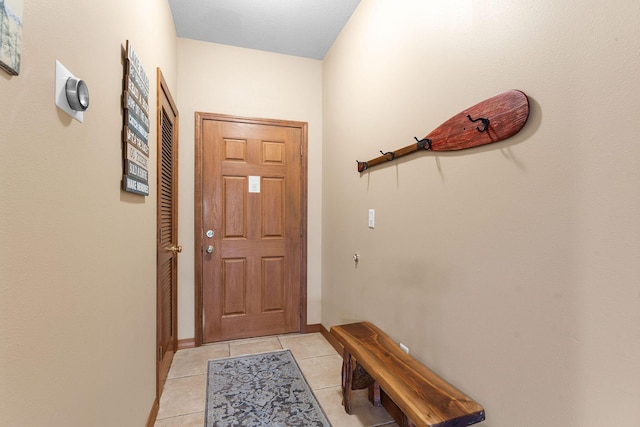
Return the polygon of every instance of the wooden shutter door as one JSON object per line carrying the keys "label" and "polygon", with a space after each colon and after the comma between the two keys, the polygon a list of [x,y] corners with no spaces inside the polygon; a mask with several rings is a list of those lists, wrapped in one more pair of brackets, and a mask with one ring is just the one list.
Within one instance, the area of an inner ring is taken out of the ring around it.
{"label": "wooden shutter door", "polygon": [[181,250],[177,238],[177,184],[178,112],[161,73],[158,68],[158,174],[157,197],[157,331],[158,398],[159,397],[166,379],[177,344],[177,255]]}

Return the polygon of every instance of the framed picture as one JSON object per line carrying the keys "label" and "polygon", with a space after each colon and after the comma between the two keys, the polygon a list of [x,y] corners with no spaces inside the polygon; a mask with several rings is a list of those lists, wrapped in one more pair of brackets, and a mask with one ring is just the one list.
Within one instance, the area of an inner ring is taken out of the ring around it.
{"label": "framed picture", "polygon": [[0,67],[10,74],[14,75],[18,75],[20,70],[21,52],[22,21],[23,9],[23,0],[0,0]]}

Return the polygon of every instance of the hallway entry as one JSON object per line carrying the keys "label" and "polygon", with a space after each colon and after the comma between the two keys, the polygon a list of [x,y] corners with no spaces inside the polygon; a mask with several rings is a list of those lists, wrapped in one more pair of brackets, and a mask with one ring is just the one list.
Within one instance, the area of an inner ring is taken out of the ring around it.
{"label": "hallway entry", "polygon": [[195,241],[196,301],[196,345],[219,341],[303,331],[306,326],[306,221],[307,192],[306,164],[307,124],[299,122],[240,118],[208,113],[196,113]]}

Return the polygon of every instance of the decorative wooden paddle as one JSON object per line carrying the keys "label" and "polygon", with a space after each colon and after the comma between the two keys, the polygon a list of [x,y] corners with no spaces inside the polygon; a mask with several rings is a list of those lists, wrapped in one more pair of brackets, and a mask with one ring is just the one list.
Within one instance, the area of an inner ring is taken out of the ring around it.
{"label": "decorative wooden paddle", "polygon": [[380,151],[382,155],[366,162],[357,161],[358,165],[358,172],[362,172],[373,166],[381,164],[420,150],[443,151],[451,151],[471,148],[504,140],[518,133],[527,121],[529,114],[529,104],[527,96],[520,90],[510,90],[485,100],[461,112],[444,122],[421,140],[416,139],[417,143],[404,147],[393,152],[384,152]]}

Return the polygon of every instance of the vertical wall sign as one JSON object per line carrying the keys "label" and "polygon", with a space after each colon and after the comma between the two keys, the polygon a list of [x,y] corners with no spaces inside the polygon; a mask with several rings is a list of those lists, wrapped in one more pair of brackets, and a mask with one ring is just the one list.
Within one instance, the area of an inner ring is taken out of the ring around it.
{"label": "vertical wall sign", "polygon": [[127,57],[125,63],[123,103],[124,113],[123,146],[124,153],[122,190],[129,192],[149,196],[148,173],[148,165],[149,151],[148,140],[150,123],[148,98],[149,94],[149,79],[129,41],[127,41]]}

